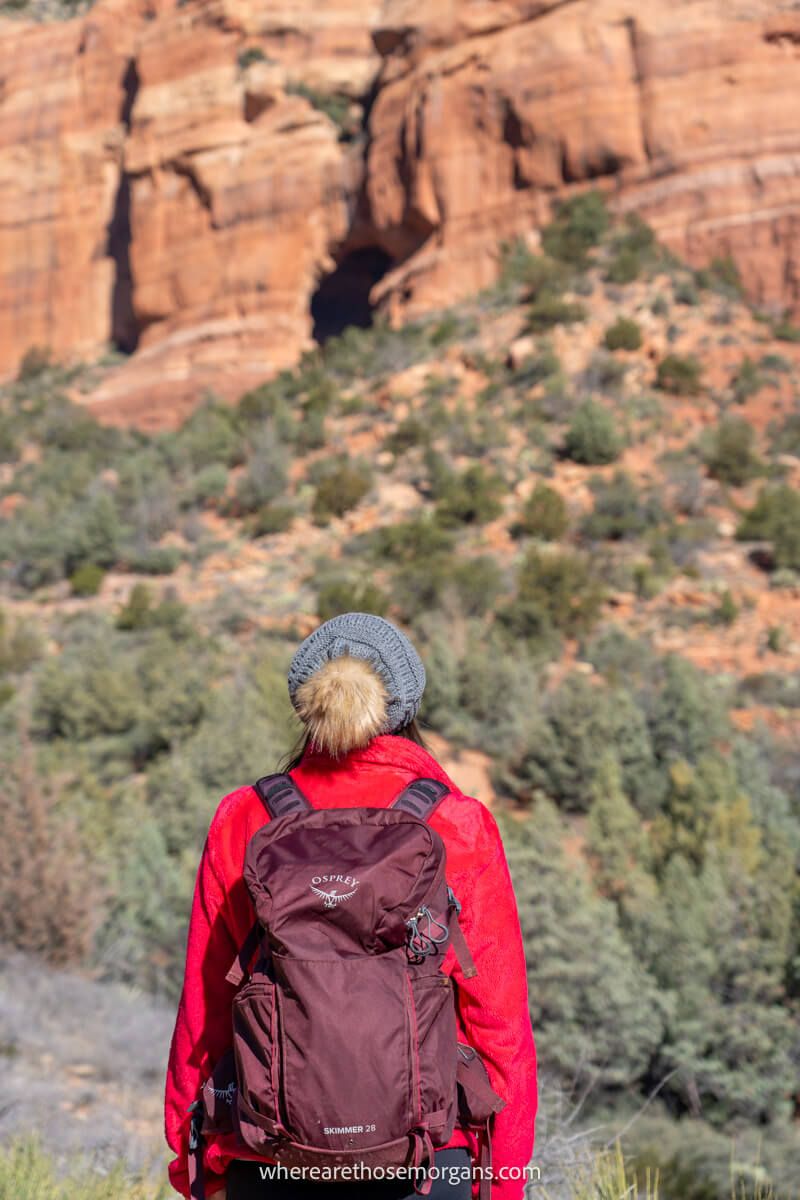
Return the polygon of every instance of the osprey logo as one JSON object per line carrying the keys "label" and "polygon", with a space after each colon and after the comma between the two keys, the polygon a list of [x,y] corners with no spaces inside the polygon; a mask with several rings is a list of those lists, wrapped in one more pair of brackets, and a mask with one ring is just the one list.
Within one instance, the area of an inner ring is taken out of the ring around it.
{"label": "osprey logo", "polygon": [[[334,874],[314,875],[309,886],[316,895],[323,899],[325,908],[333,908],[355,896],[360,880],[348,875]],[[327,890],[319,885],[327,885]]]}

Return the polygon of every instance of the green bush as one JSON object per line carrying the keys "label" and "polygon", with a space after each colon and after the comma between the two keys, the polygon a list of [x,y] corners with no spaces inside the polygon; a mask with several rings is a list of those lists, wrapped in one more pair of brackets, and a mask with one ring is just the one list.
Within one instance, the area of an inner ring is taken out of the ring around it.
{"label": "green bush", "polygon": [[581,530],[588,538],[618,540],[637,536],[658,525],[666,516],[655,494],[642,495],[631,477],[625,472],[617,471],[610,480],[595,480],[591,485],[595,497],[593,511],[585,518]]}
{"label": "green bush", "polygon": [[534,641],[547,641],[552,629],[569,636],[575,636],[588,631],[599,617],[604,597],[603,590],[586,558],[577,554],[544,552],[531,547],[518,570],[515,598],[498,613],[499,622],[511,635]]}
{"label": "green bush", "polygon": [[538,481],[533,491],[524,504],[519,517],[511,529],[512,536],[531,536],[547,541],[557,541],[566,533],[569,523],[567,506],[561,494],[542,481]]}
{"label": "green bush", "polygon": [[347,95],[322,91],[308,86],[301,82],[290,82],[285,85],[287,93],[302,96],[317,110],[323,113],[336,127],[339,141],[345,143],[352,141],[359,132],[360,120],[356,115],[351,113],[352,102]]}
{"label": "green bush", "polygon": [[635,281],[641,273],[642,269],[641,255],[634,249],[630,247],[621,247],[613,254],[608,263],[605,274],[606,281],[619,285],[624,285]]}
{"label": "green bush", "polygon": [[132,588],[125,603],[118,613],[115,624],[117,629],[124,631],[136,631],[150,627],[153,622],[153,614],[154,608],[151,590],[144,583],[137,583]]}
{"label": "green bush", "polygon": [[614,236],[605,273],[606,281],[620,285],[631,283],[639,277],[646,268],[652,265],[658,256],[658,246],[652,229],[636,214],[629,214],[621,231]]}
{"label": "green bush", "polygon": [[345,463],[324,476],[318,483],[312,503],[312,514],[317,523],[324,523],[332,517],[340,517],[357,506],[372,486],[372,481],[365,470],[354,468]]}
{"label": "green bush", "polygon": [[495,602],[504,587],[502,573],[495,559],[489,555],[477,555],[455,563],[452,568],[451,577],[458,597],[461,610],[466,617],[480,617],[492,610]]}
{"label": "green bush", "polygon": [[262,49],[257,46],[251,45],[241,50],[237,57],[237,64],[240,70],[245,71],[250,66],[256,63],[267,61],[267,57]]}
{"label": "green bush", "polygon": [[84,563],[75,569],[69,579],[70,587],[73,595],[84,597],[94,596],[101,590],[106,571],[94,563]]}
{"label": "green bush", "polygon": [[48,347],[32,346],[24,354],[20,362],[17,375],[18,382],[23,383],[30,382],[39,378],[53,366],[52,354]]}
{"label": "green bush", "polygon": [[639,349],[642,343],[641,330],[636,320],[620,316],[606,331],[604,337],[604,344],[609,351],[622,350],[627,350],[631,351]]}
{"label": "green bush", "polygon": [[576,462],[588,465],[600,465],[612,462],[619,457],[622,447],[622,440],[617,430],[612,413],[593,400],[589,399],[581,404],[575,413],[565,437],[564,450],[565,455]]}
{"label": "green bush", "polygon": [[711,476],[734,486],[740,486],[748,481],[759,470],[759,461],[754,449],[754,433],[752,427],[739,417],[725,416],[712,434],[710,445],[705,456],[705,462]]}
{"label": "green bush", "polygon": [[527,327],[534,332],[543,332],[562,324],[570,324],[580,322],[586,319],[587,314],[584,306],[577,302],[569,302],[548,292],[541,292],[529,307],[527,318]]}
{"label": "green bush", "polygon": [[692,356],[680,356],[672,354],[666,356],[659,362],[656,377],[656,386],[663,391],[678,395],[698,395],[702,390],[702,368],[700,362]]}
{"label": "green bush", "polygon": [[764,386],[766,381],[762,372],[749,356],[745,356],[731,380],[731,384],[734,401],[738,404],[742,404],[753,395],[757,394]]}
{"label": "green bush", "polygon": [[247,531],[250,537],[257,538],[287,531],[291,526],[296,515],[295,509],[291,505],[270,503],[266,505],[253,514],[247,525]]}
{"label": "green bush", "polygon": [[237,428],[235,411],[217,401],[210,399],[192,413],[173,437],[173,443],[179,457],[184,460],[196,471],[216,463],[232,467],[243,460],[244,449],[241,434]]}
{"label": "green bush", "polygon": [[744,540],[769,540],[772,544],[774,566],[779,569],[800,570],[800,492],[786,484],[762,489],[754,506],[745,514],[737,530],[737,538]]}
{"label": "green bush", "polygon": [[776,339],[787,342],[794,343],[800,342],[800,327],[792,323],[787,317],[775,324],[772,328],[772,334]]}
{"label": "green bush", "polygon": [[339,614],[349,612],[367,612],[382,616],[387,613],[389,606],[389,599],[383,591],[371,582],[359,583],[341,579],[327,582],[320,587],[317,596],[317,614],[321,621],[325,621]]}
{"label": "green bush", "polygon": [[417,446],[429,446],[431,437],[429,427],[416,417],[410,416],[401,421],[397,426],[384,440],[383,448],[398,456]]}
{"label": "green bush", "polygon": [[182,503],[184,507],[190,507],[197,504],[204,506],[222,499],[226,492],[228,480],[228,470],[222,463],[213,463],[201,469],[197,474],[192,476],[183,490]]}
{"label": "green bush", "polygon": [[771,430],[771,448],[774,453],[790,454],[800,458],[800,413],[794,412],[788,414],[782,425],[777,428],[773,426]]}
{"label": "green bush", "polygon": [[127,567],[131,572],[152,575],[168,575],[173,573],[179,565],[181,560],[181,552],[175,547],[165,547],[153,545],[133,547],[125,551],[124,558]]}
{"label": "green bush", "polygon": [[236,507],[241,513],[252,513],[260,510],[286,492],[288,484],[287,467],[287,447],[280,441],[273,423],[261,427],[251,441],[245,470],[236,485]]}
{"label": "green bush", "polygon": [[681,278],[674,286],[674,297],[677,303],[690,307],[696,307],[700,302],[700,294],[693,278]]}
{"label": "green bush", "polygon": [[743,294],[743,286],[738,267],[731,255],[713,257],[709,265],[694,272],[694,279],[699,287],[721,292],[723,295],[737,297]]}
{"label": "green bush", "polygon": [[553,258],[581,267],[588,265],[590,251],[599,244],[609,227],[610,220],[604,197],[597,191],[591,191],[562,201],[558,204],[555,217],[542,231],[541,240],[544,251]]}
{"label": "green bush", "polygon": [[437,485],[435,493],[437,500],[435,514],[437,520],[444,528],[452,529],[464,524],[484,524],[498,516],[503,511],[500,497],[506,488],[500,476],[491,474],[478,462],[466,468],[463,472],[450,474]]}
{"label": "green bush", "polygon": [[374,556],[380,560],[407,565],[432,562],[438,558],[449,555],[453,545],[453,535],[429,515],[422,515],[381,527],[375,530],[370,539],[370,547]]}

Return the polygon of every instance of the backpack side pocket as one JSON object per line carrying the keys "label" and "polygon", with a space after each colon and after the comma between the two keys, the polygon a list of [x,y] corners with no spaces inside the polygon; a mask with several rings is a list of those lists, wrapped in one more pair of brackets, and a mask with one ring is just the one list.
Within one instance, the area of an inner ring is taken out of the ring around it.
{"label": "backpack side pocket", "polygon": [[486,1068],[477,1052],[474,1048],[463,1043],[457,1043],[458,1058],[456,1075],[457,1081],[459,1122],[464,1126],[485,1128],[492,1116],[502,1110],[506,1103],[492,1088]]}
{"label": "backpack side pocket", "polygon": [[274,982],[263,977],[252,980],[238,993],[233,1002],[233,1042],[238,1088],[237,1113],[240,1136],[255,1151],[268,1153],[270,1143],[284,1131],[278,1101],[278,1048],[277,1011]]}

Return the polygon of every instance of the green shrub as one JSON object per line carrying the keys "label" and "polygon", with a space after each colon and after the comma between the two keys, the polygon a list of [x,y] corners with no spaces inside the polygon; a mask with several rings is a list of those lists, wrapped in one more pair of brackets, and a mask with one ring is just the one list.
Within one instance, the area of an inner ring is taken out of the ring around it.
{"label": "green shrub", "polygon": [[637,536],[662,522],[665,514],[656,496],[652,494],[642,495],[631,477],[626,472],[616,471],[611,480],[593,480],[591,486],[595,497],[593,510],[583,522],[582,531],[588,538],[618,540]]}
{"label": "green shrub", "polygon": [[765,384],[766,380],[756,364],[749,357],[745,356],[731,380],[731,384],[734,401],[738,404],[743,404],[747,399],[761,390]]}
{"label": "green shrub", "polygon": [[606,331],[604,337],[604,344],[609,351],[622,350],[627,350],[631,351],[639,349],[642,343],[641,331],[637,321],[624,317],[619,317]]}
{"label": "green shrub", "polygon": [[663,295],[658,295],[652,302],[650,308],[652,315],[660,317],[665,317],[669,315],[669,304],[667,298]]}
{"label": "green shrub", "polygon": [[585,307],[577,302],[569,302],[546,291],[537,296],[529,307],[527,318],[527,327],[534,332],[542,332],[553,328],[558,325],[576,323],[585,320],[587,315]]}
{"label": "green shrub", "polygon": [[48,347],[32,346],[24,354],[20,362],[17,375],[18,382],[23,383],[30,382],[40,377],[53,366],[52,354]]}
{"label": "green shrub", "polygon": [[548,344],[538,352],[528,357],[517,367],[509,372],[509,382],[514,388],[519,390],[533,387],[561,373],[561,362],[557,355]]}
{"label": "green shrub", "polygon": [[693,278],[683,278],[674,285],[674,297],[676,302],[691,307],[697,306],[700,302],[700,295]]}
{"label": "green shrub", "polygon": [[151,575],[168,575],[173,573],[181,562],[181,552],[176,548],[151,545],[133,547],[125,552],[124,558],[128,568],[131,572]]}
{"label": "green shrub", "polygon": [[774,453],[790,454],[800,458],[800,413],[793,412],[788,414],[785,421],[780,427],[772,428],[771,448]]}
{"label": "green shrub", "polygon": [[641,273],[642,269],[641,255],[632,247],[622,246],[614,252],[607,265],[605,275],[605,281],[619,285],[624,285],[635,281]]}
{"label": "green shrub", "polygon": [[430,562],[440,557],[449,555],[453,545],[453,535],[429,515],[420,515],[407,520],[380,527],[371,536],[370,545],[373,555],[380,560],[407,565]]}
{"label": "green shrub", "polygon": [[744,540],[769,540],[772,544],[774,566],[779,569],[800,570],[800,492],[787,485],[762,488],[754,507],[745,514],[737,530],[737,538]]}
{"label": "green shrub", "polygon": [[590,251],[599,244],[609,227],[610,221],[604,197],[597,191],[591,191],[562,201],[558,204],[555,217],[542,231],[541,239],[543,250],[553,258],[581,267],[587,266]]}
{"label": "green shrub", "polygon": [[334,580],[326,583],[319,589],[317,596],[317,614],[321,621],[325,621],[339,614],[349,612],[368,612],[381,616],[385,615],[389,607],[389,599],[383,591],[371,582],[357,583],[345,580]]}
{"label": "green shrub", "polygon": [[437,520],[445,528],[456,528],[463,524],[484,524],[498,516],[503,511],[500,497],[506,487],[501,478],[488,472],[481,463],[474,463],[461,472],[449,474],[438,486],[435,491],[437,498],[435,514]]}
{"label": "green shrub", "polygon": [[264,506],[254,514],[248,523],[247,530],[250,537],[257,538],[287,531],[291,526],[296,515],[294,508],[290,505],[270,503]]}
{"label": "green shrub", "polygon": [[653,265],[658,258],[659,248],[652,230],[637,214],[628,214],[623,227],[613,238],[605,275],[607,281],[615,284],[622,285],[632,282],[639,277],[645,268]]}
{"label": "green shrub", "polygon": [[345,463],[324,476],[318,483],[312,503],[312,514],[317,523],[324,523],[332,517],[340,517],[357,506],[373,485],[371,479],[364,469],[356,469]]}
{"label": "green shrub", "polygon": [[384,440],[383,448],[398,456],[417,446],[428,446],[430,442],[430,427],[412,415],[402,420],[397,426]]}
{"label": "green shrub", "polygon": [[244,472],[236,484],[236,506],[239,511],[245,513],[257,512],[285,493],[288,485],[287,466],[287,447],[278,439],[276,427],[271,423],[261,427],[252,439]]}
{"label": "green shrub", "polygon": [[694,279],[699,287],[718,291],[727,296],[741,296],[743,292],[743,286],[740,274],[735,261],[730,255],[713,257],[709,265],[694,272]]}
{"label": "green shrub", "polygon": [[656,386],[663,391],[678,395],[696,395],[702,391],[702,368],[700,362],[692,356],[683,357],[671,354],[664,357],[658,365],[656,377]]}
{"label": "green shrub", "polygon": [[575,636],[590,629],[599,615],[603,601],[603,590],[595,576],[587,559],[577,554],[544,552],[532,548],[526,555],[518,571],[515,599],[498,614],[502,625],[512,635],[536,641],[546,640],[550,630],[556,630],[568,636]]}
{"label": "green shrub", "polygon": [[232,466],[242,461],[243,455],[242,437],[236,425],[236,414],[233,410],[210,398],[192,413],[174,436],[174,443],[178,454],[196,471],[215,463]]}
{"label": "green shrub", "polygon": [[240,70],[245,71],[250,66],[256,63],[267,61],[267,57],[262,49],[257,46],[248,46],[241,50],[237,57],[237,64]]}
{"label": "green shrub", "polygon": [[183,506],[204,505],[221,499],[226,492],[228,480],[228,470],[222,463],[213,463],[201,469],[197,474],[192,476],[185,487],[182,498]]}
{"label": "green shrub", "polygon": [[713,623],[728,627],[734,624],[739,614],[739,609],[729,589],[725,589],[718,606],[713,613]]}
{"label": "green shrub", "polygon": [[452,569],[451,576],[459,600],[461,611],[468,617],[480,617],[492,610],[495,602],[503,587],[502,573],[495,559],[489,555],[479,555],[456,562]]}
{"label": "green shrub", "polygon": [[75,569],[69,579],[70,587],[73,595],[84,597],[93,596],[100,592],[105,575],[105,570],[94,563],[84,563]]}
{"label": "green shrub", "polygon": [[776,339],[787,342],[794,343],[800,342],[800,326],[795,325],[787,316],[772,326],[772,334]]}
{"label": "green shrub", "polygon": [[564,452],[573,461],[588,465],[600,465],[612,462],[619,457],[622,447],[622,441],[611,413],[593,400],[589,399],[581,404],[575,413],[565,437]]}
{"label": "green shrub", "polygon": [[533,491],[524,504],[518,520],[514,524],[511,530],[512,536],[531,536],[547,541],[557,541],[566,533],[569,523],[567,506],[561,494],[542,481],[538,481]]}
{"label": "green shrub", "polygon": [[150,627],[153,622],[153,603],[151,590],[144,583],[137,583],[132,588],[125,603],[120,610],[115,621],[116,628],[123,631],[136,631]]}
{"label": "green shrub", "polygon": [[337,93],[325,92],[308,86],[301,82],[290,82],[286,84],[286,93],[302,96],[317,110],[323,113],[336,127],[339,141],[345,143],[352,141],[359,132],[360,120],[356,115],[351,113],[352,102],[348,96]]}
{"label": "green shrub", "polygon": [[39,636],[36,630],[28,620],[20,620],[10,625],[4,612],[0,608],[0,674],[16,674],[24,672],[41,656],[42,648]]}
{"label": "green shrub", "polygon": [[710,446],[705,456],[705,462],[711,476],[734,486],[741,486],[759,470],[759,461],[754,449],[754,433],[752,427],[739,417],[725,416],[712,434]]}

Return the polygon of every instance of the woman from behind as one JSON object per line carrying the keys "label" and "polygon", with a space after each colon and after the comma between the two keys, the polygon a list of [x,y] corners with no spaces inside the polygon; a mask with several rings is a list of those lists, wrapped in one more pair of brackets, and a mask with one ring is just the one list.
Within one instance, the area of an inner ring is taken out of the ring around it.
{"label": "woman from behind", "polygon": [[[537,1100],[535,1050],[529,1015],[525,959],[514,893],[496,821],[481,801],[463,794],[424,745],[416,720],[425,685],[424,666],[409,639],[388,620],[369,614],[348,612],[323,624],[298,647],[288,673],[289,694],[304,728],[301,743],[285,769],[314,809],[388,808],[407,785],[420,778],[439,781],[443,797],[428,819],[446,849],[447,881],[461,904],[460,924],[475,970],[466,970],[451,946],[441,966],[454,984],[458,1041],[478,1051],[492,1087],[505,1102],[492,1126],[492,1200],[522,1200],[524,1172],[532,1154]],[[247,785],[230,793],[221,802],[211,824],[198,871],[189,931],[184,982],[169,1059],[165,1113],[167,1139],[176,1156],[169,1169],[172,1185],[189,1196],[190,1109],[212,1071],[232,1045],[231,1007],[236,988],[225,976],[253,926],[254,912],[243,874],[247,843],[264,824],[265,812],[255,787]],[[304,1200],[308,1197],[348,1200],[398,1200],[415,1192],[408,1180],[368,1179],[323,1183],[307,1179],[268,1179],[260,1162],[244,1157],[235,1135],[224,1134],[204,1140],[205,1194],[226,1188],[227,1200]],[[468,1171],[480,1153],[475,1131],[457,1124],[450,1139],[434,1153],[438,1175],[429,1194],[435,1200],[467,1200],[478,1187]]]}

